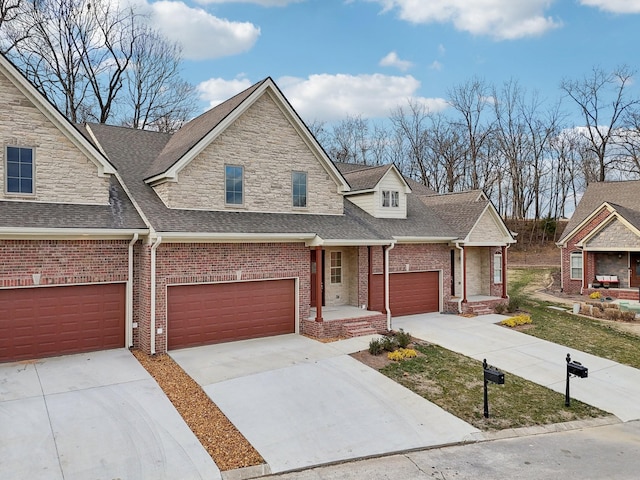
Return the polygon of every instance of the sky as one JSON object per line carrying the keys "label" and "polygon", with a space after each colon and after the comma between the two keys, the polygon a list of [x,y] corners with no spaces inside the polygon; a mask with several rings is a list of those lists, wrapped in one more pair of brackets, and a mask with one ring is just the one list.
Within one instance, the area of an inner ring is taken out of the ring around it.
{"label": "sky", "polygon": [[[580,79],[597,66],[609,70],[623,64],[640,69],[640,0],[183,0],[135,0],[143,5],[155,27],[183,46],[184,78],[196,86],[202,112],[268,76],[272,77],[305,122],[337,122],[351,115],[373,120],[389,118],[393,109],[411,100],[425,103],[431,111],[447,111],[447,91],[476,77],[498,87],[510,79],[517,80],[524,89],[552,102],[561,98],[560,82],[564,79]],[[631,88],[640,95],[640,85],[637,81]]]}

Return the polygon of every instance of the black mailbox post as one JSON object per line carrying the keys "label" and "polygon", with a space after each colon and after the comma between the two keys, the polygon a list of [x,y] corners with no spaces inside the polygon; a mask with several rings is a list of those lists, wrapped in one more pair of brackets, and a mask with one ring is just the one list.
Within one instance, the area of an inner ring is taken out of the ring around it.
{"label": "black mailbox post", "polygon": [[504,374],[495,368],[488,365],[486,359],[483,360],[484,382],[484,417],[487,418],[489,417],[488,401],[488,384],[489,382],[497,384],[504,384]]}
{"label": "black mailbox post", "polygon": [[579,362],[575,361],[571,361],[570,354],[567,354],[566,360],[567,364],[566,385],[565,402],[565,406],[570,407],[570,376],[572,375],[581,378],[588,378],[588,368],[584,366]]}

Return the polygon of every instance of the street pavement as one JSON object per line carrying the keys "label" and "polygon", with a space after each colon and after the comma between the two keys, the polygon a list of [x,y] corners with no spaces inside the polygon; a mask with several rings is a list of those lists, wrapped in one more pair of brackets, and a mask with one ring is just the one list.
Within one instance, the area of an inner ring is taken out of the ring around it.
{"label": "street pavement", "polygon": [[635,421],[625,423],[556,433],[527,436],[419,451],[322,467],[275,476],[262,477],[266,480],[417,480],[425,479],[452,480],[477,480],[481,479],[502,480],[609,480],[638,480],[640,470],[640,422]]}

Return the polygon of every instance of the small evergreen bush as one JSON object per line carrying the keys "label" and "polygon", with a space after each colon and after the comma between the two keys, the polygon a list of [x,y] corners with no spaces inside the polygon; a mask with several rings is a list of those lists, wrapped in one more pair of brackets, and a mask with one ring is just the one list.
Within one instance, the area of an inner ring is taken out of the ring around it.
{"label": "small evergreen bush", "polygon": [[412,338],[410,333],[406,332],[405,332],[401,327],[397,333],[396,331],[395,337],[397,344],[400,348],[407,348],[407,347],[411,342]]}
{"label": "small evergreen bush", "polygon": [[384,349],[382,343],[380,339],[372,339],[369,344],[369,346],[368,350],[370,354],[375,355],[380,355],[383,351]]}

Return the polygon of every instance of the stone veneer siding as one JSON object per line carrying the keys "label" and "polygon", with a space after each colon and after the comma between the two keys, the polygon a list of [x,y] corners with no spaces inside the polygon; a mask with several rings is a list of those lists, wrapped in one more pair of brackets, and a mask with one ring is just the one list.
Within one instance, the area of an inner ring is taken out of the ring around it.
{"label": "stone veneer siding", "polygon": [[[217,138],[196,158],[178,174],[178,182],[170,182],[154,187],[156,192],[169,208],[216,210],[240,210],[287,213],[343,214],[343,200],[334,181],[269,95],[265,94],[259,99]],[[240,206],[225,206],[225,168],[226,164],[244,166],[244,204]],[[293,171],[303,171],[307,173],[307,208],[296,208],[292,207],[292,189],[291,176]]]}
{"label": "stone veneer siding", "polygon": [[[214,244],[190,243],[161,243],[156,250],[156,328],[162,328],[164,333],[156,335],[156,353],[166,352],[166,335],[171,326],[167,321],[167,286],[172,285],[225,282],[238,281],[238,273],[241,281],[292,278],[299,278],[299,320],[309,317],[310,287],[310,250],[301,243],[236,243]],[[142,260],[140,266],[142,270],[138,301],[141,308],[141,314],[133,319],[139,321],[140,348],[149,353],[150,315],[150,299],[144,298],[150,290],[146,272],[151,270],[149,260]],[[143,245],[140,253],[150,259],[150,245]],[[300,325],[300,333],[304,330]]]}
{"label": "stone veneer siding", "polygon": [[[98,167],[90,160],[37,108],[5,77],[0,75],[0,143],[0,199],[26,199],[56,203],[109,204],[109,177],[98,177]],[[35,195],[6,194],[5,175],[5,160],[6,146],[29,147],[34,149],[35,173]]]}

